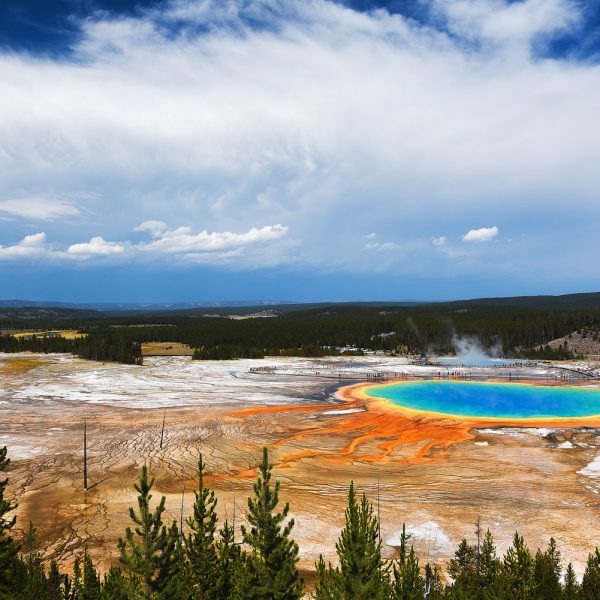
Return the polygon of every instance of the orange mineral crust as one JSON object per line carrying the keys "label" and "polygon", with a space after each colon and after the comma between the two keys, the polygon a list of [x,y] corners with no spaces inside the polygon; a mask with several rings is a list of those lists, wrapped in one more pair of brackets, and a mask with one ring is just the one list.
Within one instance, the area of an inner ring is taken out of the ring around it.
{"label": "orange mineral crust", "polygon": [[[272,442],[276,447],[304,441],[308,447],[301,451],[282,455],[279,460],[280,467],[307,458],[318,458],[329,464],[358,461],[369,462],[399,461],[406,463],[432,462],[441,458],[452,444],[474,438],[471,429],[497,426],[514,427],[557,427],[564,428],[587,427],[600,427],[600,416],[569,418],[527,418],[469,417],[414,410],[397,405],[388,400],[367,394],[365,389],[370,388],[373,395],[374,383],[361,383],[341,388],[337,393],[337,397],[344,402],[335,418],[321,411],[333,409],[331,404],[258,407],[230,413],[229,417],[240,418],[279,413],[321,412],[319,418],[307,419],[291,428],[293,431]],[[343,440],[342,444],[330,444],[331,448],[324,448],[322,443],[307,444],[312,438],[323,438]],[[504,383],[504,385],[541,385],[538,381],[514,383]],[[343,413],[345,409],[359,409],[354,412]],[[394,385],[399,382],[393,382],[380,385]]]}

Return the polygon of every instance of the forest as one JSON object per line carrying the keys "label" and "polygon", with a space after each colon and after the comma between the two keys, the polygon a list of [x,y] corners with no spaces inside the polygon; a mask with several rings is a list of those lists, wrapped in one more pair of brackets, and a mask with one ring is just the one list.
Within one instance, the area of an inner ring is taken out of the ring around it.
{"label": "forest", "polygon": [[[502,557],[497,554],[492,533],[477,525],[471,541],[463,539],[445,568],[429,563],[422,566],[404,526],[395,558],[385,558],[376,507],[350,483],[344,526],[330,555],[316,561],[316,580],[307,586],[298,570],[299,548],[293,538],[294,520],[289,518],[289,505],[279,502],[280,482],[273,479],[266,447],[246,510],[246,526],[240,526],[241,539],[236,539],[235,524],[226,521],[219,527],[216,494],[204,484],[207,468],[200,455],[197,474],[198,480],[191,516],[170,522],[164,522],[165,498],[152,502],[154,481],[144,465],[135,487],[138,505],[129,509],[130,524],[115,547],[115,565],[103,574],[95,567],[92,556],[82,547],[70,573],[61,572],[56,561],[44,562],[44,544],[31,521],[23,540],[16,541],[11,534],[17,520],[11,514],[17,506],[6,497],[7,478],[0,479],[0,598],[8,600],[195,600],[296,600],[302,598],[321,600],[586,600],[600,599],[600,549],[596,548],[589,554],[583,578],[579,581],[570,562],[563,568],[559,544],[551,537],[546,548],[532,552],[519,532]],[[0,449],[0,475],[10,467],[6,447]]]}
{"label": "forest", "polygon": [[140,343],[109,331],[73,339],[67,339],[61,336],[51,336],[35,335],[19,337],[8,335],[0,335],[0,352],[15,353],[20,352],[55,353],[70,353],[84,359],[105,362],[103,361],[117,362],[125,364],[142,364],[142,356]]}
{"label": "forest", "polygon": [[142,360],[140,347],[143,342],[179,342],[194,348],[194,358],[200,360],[246,358],[261,358],[267,356],[319,356],[361,352],[365,350],[384,351],[391,354],[453,354],[457,337],[470,337],[484,347],[507,357],[563,360],[575,357],[567,348],[550,348],[547,342],[582,329],[600,330],[600,307],[570,308],[547,308],[492,304],[488,301],[409,306],[332,305],[286,312],[270,318],[229,318],[225,313],[209,316],[198,311],[183,311],[164,313],[114,315],[76,311],[76,318],[68,319],[65,312],[60,322],[40,315],[33,319],[29,308],[26,325],[29,331],[43,331],[51,328],[76,329],[86,336],[75,340],[35,337],[17,339],[9,333],[25,326],[17,311],[7,313],[2,323],[5,334],[0,337],[0,351],[70,352],[85,359],[139,364]]}

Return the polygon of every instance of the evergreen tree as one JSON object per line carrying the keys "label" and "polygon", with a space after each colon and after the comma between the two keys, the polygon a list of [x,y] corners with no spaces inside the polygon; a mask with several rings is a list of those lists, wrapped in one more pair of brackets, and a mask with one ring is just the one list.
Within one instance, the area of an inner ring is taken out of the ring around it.
{"label": "evergreen tree", "polygon": [[164,564],[160,576],[166,583],[160,595],[161,600],[188,600],[203,597],[193,591],[192,578],[190,574],[190,567],[186,559],[186,553],[183,544],[182,536],[175,520],[171,526],[168,531],[168,541],[167,548],[165,552],[167,559]]}
{"label": "evergreen tree", "polygon": [[342,585],[345,594],[356,599],[385,597],[387,593],[388,570],[383,564],[381,552],[381,543],[379,535],[379,523],[373,511],[373,507],[364,494],[358,504],[352,482],[350,487],[346,512],[346,524],[336,545],[336,549],[340,563],[340,573]]}
{"label": "evergreen tree", "polygon": [[136,526],[134,530],[128,527],[124,538],[119,539],[120,561],[124,565],[128,580],[130,598],[154,599],[168,582],[161,580],[160,575],[168,558],[165,553],[168,546],[167,530],[163,524],[162,515],[165,509],[165,497],[163,497],[153,512],[150,507],[150,502],[152,498],[151,490],[155,479],[148,480],[147,468],[144,464],[139,481],[134,486],[138,494],[138,515],[132,506],[129,510],[131,520]]}
{"label": "evergreen tree", "polygon": [[63,579],[59,571],[58,565],[55,560],[52,560],[49,568],[47,580],[47,584],[48,600],[63,600],[63,588],[62,581]]}
{"label": "evergreen tree", "polygon": [[264,447],[259,476],[254,486],[254,498],[248,498],[247,518],[251,529],[242,528],[243,541],[252,551],[244,560],[245,569],[236,579],[234,595],[245,600],[295,600],[302,597],[304,584],[299,578],[296,566],[298,561],[298,546],[290,536],[294,525],[294,520],[290,519],[285,523],[288,518],[289,506],[287,502],[280,512],[275,512],[279,501],[279,480],[272,486],[271,479],[272,466],[268,464],[268,451]]}
{"label": "evergreen tree", "polygon": [[0,597],[7,595],[12,591],[15,577],[16,559],[18,548],[9,534],[14,525],[16,520],[16,516],[8,516],[16,507],[16,504],[13,504],[5,498],[5,492],[8,480],[2,477],[4,471],[8,468],[10,461],[7,457],[7,450],[5,446],[0,449]]}
{"label": "evergreen tree", "polygon": [[348,496],[348,504],[345,514],[346,522],[336,546],[340,566],[336,569],[325,565],[322,556],[317,566],[321,579],[315,596],[320,599],[331,598],[351,598],[359,600],[386,598],[388,594],[388,569],[384,566],[381,554],[381,542],[379,538],[379,522],[374,514],[372,506],[364,494],[359,504],[356,496],[353,483],[351,483]]}
{"label": "evergreen tree", "polygon": [[391,597],[395,600],[418,600],[424,597],[424,581],[420,574],[420,569],[413,545],[408,552],[408,541],[411,536],[407,534],[405,524],[403,524],[400,547],[399,558],[393,566],[393,584]]}
{"label": "evergreen tree", "polygon": [[127,585],[121,570],[115,567],[111,567],[104,577],[102,588],[102,600],[128,600]]}
{"label": "evergreen tree", "polygon": [[234,589],[235,573],[239,569],[241,553],[239,546],[235,544],[233,528],[226,520],[223,527],[219,532],[220,538],[217,543],[218,565],[217,570],[216,593],[217,598],[222,599],[226,599],[231,597]]}
{"label": "evergreen tree", "polygon": [[534,595],[533,568],[533,561],[528,548],[524,541],[523,537],[516,532],[513,539],[513,544],[507,551],[504,558],[504,565],[503,572],[508,590],[510,594],[510,598],[514,600],[530,600]]}
{"label": "evergreen tree", "polygon": [[25,553],[24,566],[25,564],[25,578],[23,594],[26,599],[33,599],[44,598],[47,590],[47,582],[41,554],[38,549],[39,541],[36,528],[34,528],[33,523],[30,521],[29,529],[23,541]]}
{"label": "evergreen tree", "polygon": [[577,581],[574,569],[573,568],[572,563],[569,563],[566,570],[564,579],[563,596],[563,600],[578,600],[580,597],[580,587]]}
{"label": "evergreen tree", "polygon": [[424,597],[424,580],[420,573],[419,562],[412,545],[404,563],[394,564],[394,577],[392,593],[393,600],[422,600]]}
{"label": "evergreen tree", "polygon": [[486,532],[479,556],[478,590],[481,595],[484,590],[492,588],[494,583],[498,577],[501,565],[500,561],[496,555],[496,549],[494,544],[493,537],[489,529]]}
{"label": "evergreen tree", "polygon": [[72,593],[74,598],[79,599],[83,596],[83,579],[80,559],[77,557],[74,562],[73,568],[72,589]]}
{"label": "evergreen tree", "polygon": [[464,599],[476,598],[478,593],[478,567],[475,549],[463,539],[455,553],[454,558],[449,561],[447,572],[454,581],[451,587],[453,597]]}
{"label": "evergreen tree", "polygon": [[442,600],[444,597],[444,587],[441,578],[440,571],[437,566],[433,566],[427,563],[425,567],[425,597],[429,600]]}
{"label": "evergreen tree", "polygon": [[65,600],[77,600],[77,596],[74,588],[73,581],[67,575],[63,575],[62,598]]}
{"label": "evergreen tree", "polygon": [[339,588],[338,582],[335,576],[336,572],[331,565],[331,563],[325,563],[322,555],[320,555],[319,560],[316,564],[317,576],[317,582],[314,595],[315,600],[343,600],[344,597],[342,592]]}
{"label": "evergreen tree", "polygon": [[585,600],[600,600],[600,551],[597,547],[594,553],[589,554],[585,571],[582,579],[581,588],[581,597]]}
{"label": "evergreen tree", "polygon": [[94,566],[90,556],[86,553],[84,557],[83,568],[83,576],[82,580],[83,582],[81,600],[100,600],[101,596],[101,588],[100,579],[97,571]]}
{"label": "evergreen tree", "polygon": [[561,575],[560,553],[557,549],[555,539],[551,537],[548,549],[543,553],[538,549],[535,557],[534,566],[535,598],[539,600],[560,600],[562,593],[562,589],[560,581]]}
{"label": "evergreen tree", "polygon": [[198,488],[194,491],[195,499],[192,516],[187,520],[190,531],[187,538],[186,549],[195,596],[201,600],[213,600],[216,596],[218,573],[218,567],[215,537],[217,522],[216,506],[217,502],[213,491],[204,486],[204,465],[202,455],[200,455],[198,466]]}

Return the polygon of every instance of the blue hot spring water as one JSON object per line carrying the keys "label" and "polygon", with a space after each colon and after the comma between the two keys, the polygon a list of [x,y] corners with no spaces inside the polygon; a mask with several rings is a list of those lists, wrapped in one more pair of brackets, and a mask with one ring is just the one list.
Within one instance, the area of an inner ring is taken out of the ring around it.
{"label": "blue hot spring water", "polygon": [[514,383],[442,381],[412,381],[368,387],[364,390],[367,396],[386,399],[396,405],[417,411],[441,413],[451,415],[469,417],[486,417],[514,419],[565,418],[579,418],[600,415],[600,388],[592,387],[558,386],[549,386]]}

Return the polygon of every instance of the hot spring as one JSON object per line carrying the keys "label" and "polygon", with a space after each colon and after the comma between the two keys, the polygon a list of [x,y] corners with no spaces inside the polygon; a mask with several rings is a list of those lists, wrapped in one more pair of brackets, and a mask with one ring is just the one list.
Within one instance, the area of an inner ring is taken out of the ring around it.
{"label": "hot spring", "polygon": [[430,363],[434,365],[446,367],[497,367],[518,366],[526,363],[528,361],[521,359],[508,359],[491,357],[483,354],[478,355],[458,356],[441,356],[430,359]]}
{"label": "hot spring", "polygon": [[419,412],[430,412],[457,416],[479,418],[521,419],[584,418],[600,415],[600,387],[548,386],[518,383],[474,382],[432,380],[430,381],[407,381],[366,387],[363,391],[368,397],[385,399],[397,406]]}

